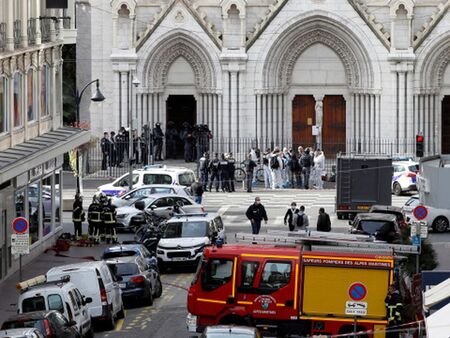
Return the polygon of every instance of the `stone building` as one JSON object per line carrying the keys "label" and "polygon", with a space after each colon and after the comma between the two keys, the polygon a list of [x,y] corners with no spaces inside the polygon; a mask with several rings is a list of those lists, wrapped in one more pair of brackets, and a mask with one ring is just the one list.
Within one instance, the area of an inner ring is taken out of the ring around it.
{"label": "stone building", "polygon": [[[450,0],[111,0],[91,0],[78,7],[79,38],[83,40],[83,48],[78,48],[78,81],[98,77],[106,85],[105,96],[113,98],[101,106],[85,106],[83,118],[91,123],[93,132],[99,135],[105,130],[117,130],[120,125],[129,126],[129,112],[137,129],[146,123],[162,122],[164,128],[168,121],[208,124],[216,138],[246,138],[277,143],[290,142],[304,145],[319,144],[330,154],[340,150],[381,151],[380,145],[387,139],[392,153],[414,153],[414,134],[424,134],[427,153],[450,153]],[[131,82],[136,76],[142,84],[135,88]]]}
{"label": "stone building", "polygon": [[19,258],[11,252],[12,221],[17,217],[25,217],[29,222],[29,241],[30,253],[23,257],[24,264],[54,244],[55,239],[62,230],[62,166],[64,153],[90,140],[90,132],[77,129],[63,127],[62,96],[63,76],[61,51],[64,43],[75,43],[76,33],[73,23],[63,27],[63,20],[55,19],[74,12],[74,2],[66,14],[60,9],[47,9],[44,0],[0,0],[0,280],[14,272],[19,267]]}

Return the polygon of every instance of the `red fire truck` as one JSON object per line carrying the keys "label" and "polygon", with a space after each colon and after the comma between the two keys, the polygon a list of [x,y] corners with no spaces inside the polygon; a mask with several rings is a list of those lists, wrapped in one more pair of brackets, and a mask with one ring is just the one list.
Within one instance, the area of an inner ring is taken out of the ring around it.
{"label": "red fire truck", "polygon": [[188,293],[188,314],[187,323],[190,331],[201,332],[205,326],[224,324],[250,325],[270,330],[276,330],[279,336],[296,333],[304,336],[319,335],[333,335],[364,331],[369,333],[360,337],[383,337],[387,322],[384,300],[393,280],[394,258],[392,254],[372,254],[350,253],[351,249],[335,250],[316,249],[309,245],[294,245],[286,246],[259,244],[211,246],[204,250],[204,255]]}

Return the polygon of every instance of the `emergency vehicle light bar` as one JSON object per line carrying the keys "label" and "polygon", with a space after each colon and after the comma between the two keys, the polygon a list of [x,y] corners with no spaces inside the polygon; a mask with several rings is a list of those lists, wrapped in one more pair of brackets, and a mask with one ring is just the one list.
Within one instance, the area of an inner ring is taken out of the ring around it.
{"label": "emergency vehicle light bar", "polygon": [[56,285],[70,282],[70,275],[63,276],[59,279],[54,281],[47,281],[46,276],[42,275],[38,276],[30,279],[16,284],[16,289],[20,290],[21,293],[25,292],[30,289],[34,287],[40,287],[46,285]]}
{"label": "emergency vehicle light bar", "polygon": [[241,242],[257,244],[264,244],[281,245],[292,244],[299,245],[303,244],[325,246],[335,246],[351,248],[370,249],[377,249],[391,252],[393,254],[397,253],[410,254],[420,254],[420,247],[412,245],[391,244],[383,242],[374,242],[370,236],[360,235],[328,233],[323,232],[305,231],[292,232],[280,231],[270,231],[266,234],[262,235],[255,235],[244,233],[236,233],[235,237],[237,242]]}

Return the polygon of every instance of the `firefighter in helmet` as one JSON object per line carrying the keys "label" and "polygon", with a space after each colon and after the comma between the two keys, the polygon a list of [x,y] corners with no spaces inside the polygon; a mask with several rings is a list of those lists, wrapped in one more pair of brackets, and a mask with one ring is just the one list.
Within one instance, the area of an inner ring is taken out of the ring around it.
{"label": "firefighter in helmet", "polygon": [[105,198],[102,202],[102,218],[104,226],[104,230],[107,244],[112,243],[110,242],[117,243],[118,239],[115,227],[117,223],[116,216],[116,208],[112,204],[110,199],[105,197]]}
{"label": "firefighter in helmet", "polygon": [[385,299],[385,303],[387,311],[388,326],[386,334],[386,338],[398,338],[400,335],[400,326],[402,322],[401,314],[403,307],[403,302],[402,297],[397,287],[393,284],[389,286],[388,294]]}
{"label": "firefighter in helmet", "polygon": [[101,214],[102,208],[99,202],[99,196],[94,194],[92,202],[89,207],[88,210],[88,220],[89,228],[88,226],[89,239],[98,243],[100,239],[99,237],[100,233],[100,230],[102,226]]}
{"label": "firefighter in helmet", "polygon": [[82,237],[82,223],[84,220],[84,213],[83,209],[82,198],[80,194],[76,192],[73,205],[72,218],[72,219],[74,226],[74,239],[79,241]]}

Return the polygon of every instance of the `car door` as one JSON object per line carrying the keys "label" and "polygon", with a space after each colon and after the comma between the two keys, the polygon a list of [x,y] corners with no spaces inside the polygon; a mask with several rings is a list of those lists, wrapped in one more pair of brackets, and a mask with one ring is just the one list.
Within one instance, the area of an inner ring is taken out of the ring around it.
{"label": "car door", "polygon": [[80,305],[77,301],[74,293],[71,289],[68,293],[68,300],[70,303],[70,305],[73,310],[73,318],[72,318],[76,323],[77,321],[77,326],[80,333],[82,332],[82,315]]}
{"label": "car door", "polygon": [[79,308],[81,313],[80,316],[81,324],[83,328],[83,332],[87,331],[89,327],[90,318],[87,306],[82,304],[84,303],[83,298],[83,297],[78,289],[73,289],[73,293],[76,299]]}
{"label": "car door", "polygon": [[112,306],[113,314],[116,314],[121,309],[122,305],[122,292],[118,282],[115,279],[112,275],[108,267],[106,265],[102,267],[103,274],[102,272],[106,288],[111,290],[111,294]]}
{"label": "car door", "polygon": [[139,257],[138,258],[137,260],[136,260],[141,274],[143,274],[149,282],[151,286],[152,290],[152,292],[154,292],[156,285],[156,280],[152,269],[150,269],[150,267],[144,260]]}
{"label": "car door", "polygon": [[173,209],[171,205],[169,203],[167,198],[163,197],[161,197],[152,202],[149,207],[156,215],[160,217],[169,218],[170,214],[171,214]]}

